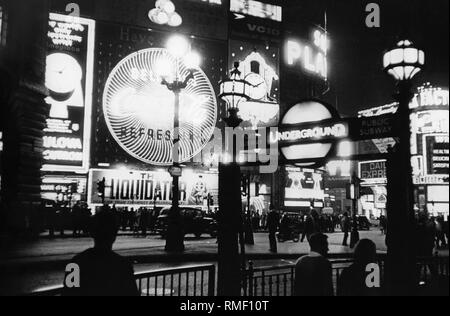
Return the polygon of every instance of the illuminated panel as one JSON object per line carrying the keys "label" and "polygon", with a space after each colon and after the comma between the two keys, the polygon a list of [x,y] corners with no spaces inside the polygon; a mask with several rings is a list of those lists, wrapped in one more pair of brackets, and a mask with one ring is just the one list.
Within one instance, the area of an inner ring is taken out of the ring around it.
{"label": "illuminated panel", "polygon": [[448,179],[449,173],[449,134],[432,134],[428,135],[423,135],[423,151],[425,159],[425,174],[428,175],[447,176]]}
{"label": "illuminated panel", "polygon": [[264,127],[277,126],[279,121],[280,99],[279,56],[279,48],[269,45],[258,45],[241,41],[232,40],[230,43],[230,49],[229,68],[232,69],[235,61],[239,61],[239,70],[241,73],[241,77],[249,83],[249,87],[246,92],[250,99],[239,103],[239,116],[245,121],[240,125],[244,128],[249,128],[256,129],[259,127]]}
{"label": "illuminated panel", "polygon": [[[130,55],[121,61],[112,71],[106,84],[103,97],[103,109],[107,125],[111,134],[119,145],[130,155],[146,163],[154,165],[171,165],[173,161],[173,135],[175,99],[174,93],[168,90],[166,86],[161,84],[158,67],[163,67],[167,69],[175,69],[178,63],[180,78],[184,78],[190,73],[184,62],[178,61],[164,49],[158,48],[152,48],[139,51]],[[203,70],[198,69],[194,71],[195,80],[190,81],[180,96],[180,143],[179,156],[181,162],[185,162],[199,154],[210,140],[216,126],[217,112],[217,103],[214,90]]]}
{"label": "illuminated panel", "polygon": [[359,163],[359,178],[364,181],[365,184],[387,184],[386,165],[386,160],[378,160],[376,161],[368,161]]}
{"label": "illuminated panel", "polygon": [[231,0],[230,5],[230,11],[235,13],[248,15],[260,18],[273,20],[278,22],[282,22],[282,7],[275,5],[263,3],[258,1],[248,0]]}
{"label": "illuminated panel", "polygon": [[311,206],[311,200],[319,200],[323,201],[325,197],[325,194],[323,182],[323,174],[310,169],[292,168],[287,168],[287,181],[285,189],[285,206],[294,206],[307,207]]}
{"label": "illuminated panel", "polygon": [[[105,203],[114,204],[118,206],[138,205],[143,206],[154,205],[154,203],[159,207],[170,206],[172,198],[172,178],[169,173],[164,170],[150,171],[139,171],[122,169],[110,170],[91,169],[89,177],[90,181],[88,196],[88,204],[102,204],[102,200],[98,195],[96,191],[96,183],[104,178],[106,179]],[[210,173],[198,172],[191,169],[185,169],[180,179],[180,204],[185,206],[202,207],[208,194],[212,195],[214,201],[214,205],[218,205],[218,175],[215,173]]]}
{"label": "illuminated panel", "polygon": [[50,93],[45,102],[51,105],[49,116],[46,121],[43,140],[44,144],[44,151],[43,156],[44,160],[43,171],[52,171],[88,172],[89,164],[92,101],[94,48],[95,38],[95,22],[91,20],[51,13],[49,21],[48,40],[48,51],[46,67],[46,77],[45,84]]}
{"label": "illuminated panel", "polygon": [[287,40],[285,47],[285,61],[288,66],[295,67],[300,67],[304,70],[310,73],[315,74],[325,79],[328,79],[328,60],[327,56],[329,47],[329,42],[327,34],[319,30],[315,30],[312,35],[312,40],[308,41],[303,41],[292,39]]}

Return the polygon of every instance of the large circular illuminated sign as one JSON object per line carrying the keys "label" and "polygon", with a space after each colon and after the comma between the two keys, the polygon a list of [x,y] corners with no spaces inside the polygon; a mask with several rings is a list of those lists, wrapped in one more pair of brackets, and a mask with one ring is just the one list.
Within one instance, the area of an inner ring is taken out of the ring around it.
{"label": "large circular illuminated sign", "polygon": [[[331,106],[323,102],[315,100],[307,100],[296,104],[286,113],[281,122],[282,126],[299,126],[304,125],[309,127],[305,130],[299,130],[298,133],[306,136],[310,134],[312,135],[318,131],[320,132],[320,121],[333,120],[333,119],[337,120],[340,118],[338,112]],[[286,159],[289,161],[307,161],[304,163],[298,163],[297,166],[310,167],[319,167],[315,161],[325,158],[331,154],[335,148],[337,142],[333,142],[322,142],[303,144],[299,144],[285,145],[281,147],[281,151]],[[309,126],[313,122],[318,122],[316,126]],[[336,129],[336,133],[340,133],[340,129]],[[310,160],[313,162],[306,162]]]}
{"label": "large circular illuminated sign", "polygon": [[[158,74],[165,73],[172,73],[175,77],[175,70],[178,66],[178,78],[184,78],[190,73],[182,61],[177,60],[164,49],[152,48],[133,53],[124,59],[114,68],[109,77],[106,84],[103,97],[103,109],[106,122],[112,135],[119,145],[130,155],[146,163],[164,166],[173,164],[173,147],[175,96],[166,86],[161,84],[161,80]],[[194,71],[194,78],[180,94],[180,143],[179,156],[180,162],[185,162],[198,155],[210,140],[216,126],[217,110],[217,102],[212,85],[203,71],[198,69]]]}

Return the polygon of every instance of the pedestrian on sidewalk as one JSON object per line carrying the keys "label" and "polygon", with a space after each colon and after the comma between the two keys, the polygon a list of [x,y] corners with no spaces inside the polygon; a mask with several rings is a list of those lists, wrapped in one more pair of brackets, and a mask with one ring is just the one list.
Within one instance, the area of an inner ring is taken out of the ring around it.
{"label": "pedestrian on sidewalk", "polygon": [[278,213],[273,209],[272,208],[267,217],[267,228],[269,232],[270,251],[274,253],[277,253],[277,245],[276,234],[278,230],[280,222],[280,218]]}
{"label": "pedestrian on sidewalk", "polygon": [[377,264],[376,251],[376,247],[375,243],[368,239],[362,239],[356,245],[354,253],[354,263],[349,267],[344,269],[338,281],[338,296],[356,296],[361,297],[370,296],[374,297],[381,296],[380,289],[375,287],[369,288],[366,283],[367,277],[368,276],[367,267],[371,264]]}
{"label": "pedestrian on sidewalk", "polygon": [[350,215],[346,212],[343,217],[341,221],[341,226],[343,234],[344,232],[344,237],[342,245],[346,247],[348,246],[348,241],[349,235],[351,228],[351,224],[349,216]]}
{"label": "pedestrian on sidewalk", "polygon": [[334,296],[334,291],[332,277],[332,266],[330,261],[326,257],[329,251],[328,244],[328,238],[325,234],[319,233],[311,235],[309,241],[311,249],[310,254],[299,259],[296,265],[295,273],[294,296]]}
{"label": "pedestrian on sidewalk", "polygon": [[119,226],[116,216],[110,211],[101,211],[93,217],[90,230],[94,241],[94,247],[74,257],[71,263],[79,267],[78,269],[80,282],[76,286],[69,284],[70,276],[66,275],[64,287],[64,296],[139,296],[136,284],[132,265],[124,258],[112,251],[113,245],[117,237]]}

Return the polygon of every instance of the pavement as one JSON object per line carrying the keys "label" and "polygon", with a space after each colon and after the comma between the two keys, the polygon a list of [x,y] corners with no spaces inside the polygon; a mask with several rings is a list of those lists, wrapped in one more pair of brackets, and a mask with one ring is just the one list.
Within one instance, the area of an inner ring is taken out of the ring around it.
{"label": "pavement", "polygon": [[[27,293],[43,287],[58,285],[62,283],[65,266],[72,257],[88,248],[92,247],[93,243],[90,238],[57,238],[52,240],[45,238],[30,242],[25,242],[3,245],[0,255],[0,295],[10,295],[14,293]],[[157,236],[140,237],[126,236],[118,236],[114,250],[134,263],[136,272],[164,269],[195,264],[208,264],[217,262],[217,246],[216,239],[208,238],[195,238],[188,236],[185,241],[186,251],[181,254],[171,254],[164,251],[165,241]],[[267,233],[255,233],[255,246],[246,246],[247,259],[255,261],[256,265],[271,266],[295,262],[298,257],[309,252],[308,242],[301,243],[287,242],[278,244],[278,253],[274,254],[269,251],[269,245]],[[329,234],[330,254],[346,256],[352,252],[350,248],[341,246],[343,233]],[[379,230],[360,232],[360,237],[370,239],[376,243],[379,253],[386,253],[384,237]],[[448,249],[439,253],[448,256]]]}
{"label": "pavement", "polygon": [[[121,255],[136,261],[143,261],[160,262],[185,260],[202,261],[214,260],[217,255],[217,246],[216,239],[208,238],[193,238],[188,236],[185,241],[186,251],[182,254],[171,254],[164,251],[165,241],[157,236],[141,237],[119,236],[114,246],[114,250]],[[4,248],[0,255],[0,266],[35,266],[64,263],[77,254],[94,245],[90,238],[57,238],[52,240],[44,238],[36,241],[11,244]],[[270,253],[267,233],[255,233],[255,246],[246,246],[246,252],[249,256],[259,258],[266,258],[304,254],[309,252],[309,246],[306,241],[302,243],[287,242],[278,244],[278,254]],[[329,234],[330,254],[344,254],[351,253],[351,249],[341,246],[343,237],[342,233]],[[379,251],[385,252],[384,238],[378,230],[369,232],[361,232],[361,238],[369,238],[375,242]]]}

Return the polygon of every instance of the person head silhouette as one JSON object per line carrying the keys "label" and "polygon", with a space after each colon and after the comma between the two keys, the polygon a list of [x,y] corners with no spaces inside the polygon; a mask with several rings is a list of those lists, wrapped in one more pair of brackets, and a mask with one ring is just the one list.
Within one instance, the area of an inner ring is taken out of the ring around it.
{"label": "person head silhouette", "polygon": [[328,237],[324,234],[320,233],[316,233],[312,235],[311,236],[309,240],[310,247],[312,252],[315,252],[323,256],[327,255],[329,251]]}
{"label": "person head silhouette", "polygon": [[365,265],[376,262],[376,246],[374,242],[368,239],[361,239],[357,244],[354,251],[354,258],[356,263],[359,264]]}
{"label": "person head silhouette", "polygon": [[99,249],[108,250],[112,250],[113,245],[116,240],[118,232],[118,226],[116,218],[111,211],[101,211],[95,215],[92,219],[91,226],[91,235],[94,240],[95,248]]}

